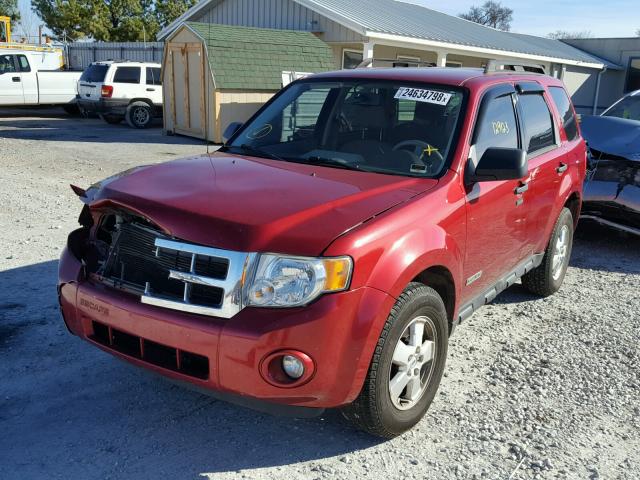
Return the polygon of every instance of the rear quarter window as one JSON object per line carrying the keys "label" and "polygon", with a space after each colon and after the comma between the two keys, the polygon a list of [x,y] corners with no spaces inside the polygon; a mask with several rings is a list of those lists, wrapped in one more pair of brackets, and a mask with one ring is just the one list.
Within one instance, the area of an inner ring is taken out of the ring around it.
{"label": "rear quarter window", "polygon": [[100,83],[104,82],[105,77],[108,70],[108,65],[95,65],[91,65],[86,69],[84,71],[80,78],[80,81],[95,83]]}
{"label": "rear quarter window", "polygon": [[543,96],[538,93],[520,95],[519,100],[521,107],[524,127],[523,146],[528,153],[533,153],[538,151],[555,145],[555,138],[553,122],[551,113]]}
{"label": "rear quarter window", "polygon": [[565,90],[560,87],[550,87],[549,91],[562,118],[564,128],[568,141],[574,140],[578,135],[577,121],[571,103]]}
{"label": "rear quarter window", "polygon": [[140,67],[118,67],[115,72],[113,82],[116,83],[139,84],[140,80],[141,71]]}

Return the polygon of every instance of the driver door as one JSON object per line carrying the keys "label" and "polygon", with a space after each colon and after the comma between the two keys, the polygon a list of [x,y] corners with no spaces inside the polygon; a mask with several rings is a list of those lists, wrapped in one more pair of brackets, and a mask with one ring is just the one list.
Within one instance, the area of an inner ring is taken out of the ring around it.
{"label": "driver door", "polygon": [[0,54],[0,105],[24,105],[24,98],[22,80],[22,76],[18,68],[15,55],[7,54]]}
{"label": "driver door", "polygon": [[[518,191],[523,182],[518,180],[480,182],[467,187],[466,203],[467,217],[467,246],[464,268],[463,301],[471,300],[484,293],[499,280],[518,265],[527,255],[526,203]],[[489,90],[484,95],[476,122],[467,168],[474,168],[488,147],[520,148],[521,142],[516,119],[515,100],[515,90],[512,85],[500,85]]]}

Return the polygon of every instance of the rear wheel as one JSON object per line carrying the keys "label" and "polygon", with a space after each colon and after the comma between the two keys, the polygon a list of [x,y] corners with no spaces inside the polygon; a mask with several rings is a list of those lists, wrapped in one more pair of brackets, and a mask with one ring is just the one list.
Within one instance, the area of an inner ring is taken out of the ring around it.
{"label": "rear wheel", "polygon": [[115,115],[100,115],[101,119],[105,121],[106,123],[111,124],[117,124],[121,123],[124,119],[123,117]]}
{"label": "rear wheel", "polygon": [[542,261],[541,265],[526,274],[522,278],[522,282],[523,286],[533,293],[543,296],[549,296],[557,292],[560,288],[563,282],[567,269],[572,249],[573,242],[574,224],[572,214],[568,208],[563,208],[559,216],[553,231]]}
{"label": "rear wheel", "polygon": [[128,124],[134,128],[147,128],[151,124],[152,118],[152,110],[148,103],[142,102],[134,102],[128,106],[125,117]]}
{"label": "rear wheel", "polygon": [[392,438],[408,430],[420,421],[429,407],[437,391],[445,365],[448,343],[448,323],[444,304],[439,295],[431,288],[419,283],[411,283],[398,299],[389,316],[381,334],[361,393],[353,403],[343,408],[343,415],[358,428],[376,436]]}

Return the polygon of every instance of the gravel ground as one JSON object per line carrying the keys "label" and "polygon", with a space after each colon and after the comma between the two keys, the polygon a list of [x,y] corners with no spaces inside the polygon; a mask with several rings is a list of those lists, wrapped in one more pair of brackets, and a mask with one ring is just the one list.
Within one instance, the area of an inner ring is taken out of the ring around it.
{"label": "gravel ground", "polygon": [[640,333],[640,240],[597,227],[581,225],[565,284],[557,295],[541,301],[515,285],[461,326],[451,340],[450,355],[440,391],[427,416],[414,430],[392,441],[382,441],[352,430],[335,411],[310,421],[279,418],[237,407],[179,387],[119,361],[67,333],[57,310],[55,287],[57,259],[68,232],[75,227],[80,205],[67,184],[85,185],[137,164],[161,161],[203,151],[204,147],[187,139],[162,136],[159,129],[138,131],[93,120],[73,119],[47,111],[0,111],[0,432],[0,479],[221,478],[293,479],[358,478],[640,479],[640,366],[638,348]]}

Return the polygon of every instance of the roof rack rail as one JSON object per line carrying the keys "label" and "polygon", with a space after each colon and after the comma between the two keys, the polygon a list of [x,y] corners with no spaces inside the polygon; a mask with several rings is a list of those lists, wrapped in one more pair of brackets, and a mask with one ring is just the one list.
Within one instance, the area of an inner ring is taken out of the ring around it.
{"label": "roof rack rail", "polygon": [[[485,75],[487,73],[506,70],[504,67],[512,67],[507,70],[512,70],[521,73],[539,73],[546,74],[546,67],[542,64],[508,60],[489,60],[484,70]],[[535,69],[541,71],[534,71],[528,70],[525,68]]]}
{"label": "roof rack rail", "polygon": [[401,66],[396,67],[397,66],[393,64],[415,64],[419,67],[433,67],[436,65],[434,63],[410,59],[400,59],[378,58],[368,58],[363,60],[356,68],[363,68],[368,67],[374,63],[372,62],[386,62],[390,63],[396,68],[406,68]]}

